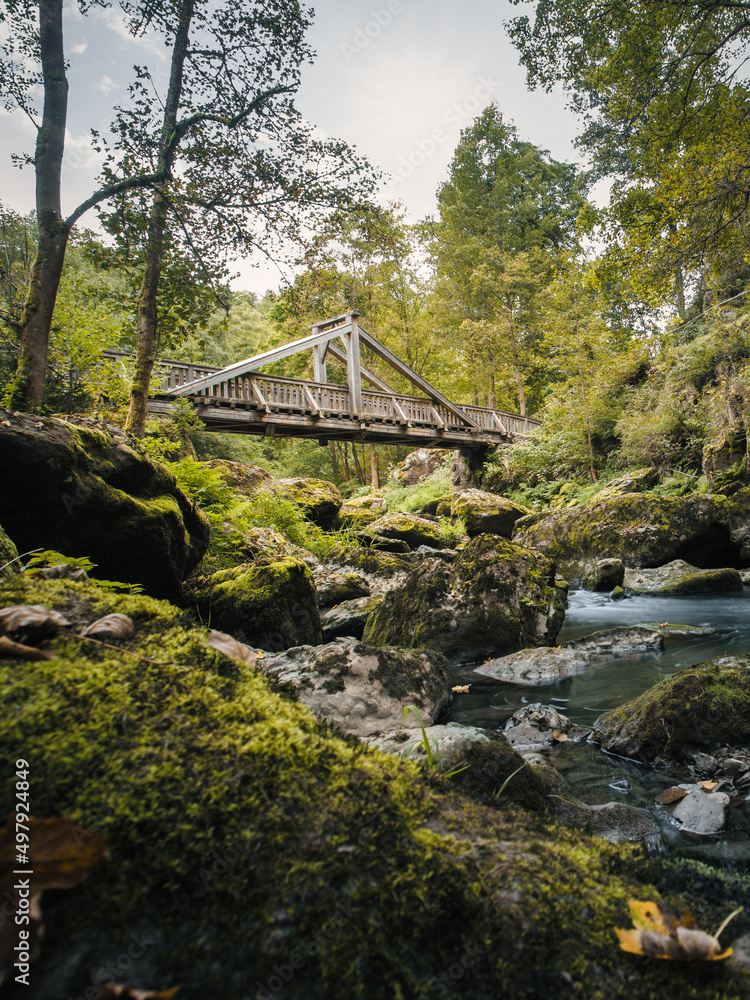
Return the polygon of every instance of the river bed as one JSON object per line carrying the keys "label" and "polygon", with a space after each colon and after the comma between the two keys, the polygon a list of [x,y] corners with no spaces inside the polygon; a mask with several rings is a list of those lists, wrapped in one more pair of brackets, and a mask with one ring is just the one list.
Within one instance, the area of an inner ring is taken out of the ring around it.
{"label": "river bed", "polygon": [[[534,701],[552,705],[578,725],[592,726],[602,713],[629,701],[681,667],[717,656],[750,654],[750,587],[739,593],[677,597],[634,597],[614,603],[606,595],[577,590],[570,594],[565,621],[557,641],[561,644],[608,627],[656,622],[710,627],[716,631],[712,635],[666,636],[664,652],[623,659],[592,668],[586,673],[545,685],[528,686],[499,682],[477,674],[469,667],[456,670],[456,684],[470,684],[470,693],[457,696],[450,720],[495,731],[519,708]],[[560,770],[576,796],[588,803],[623,802],[645,808],[656,816],[662,829],[661,839],[650,848],[667,848],[695,856],[730,863],[750,861],[750,800],[731,811],[731,829],[711,838],[681,832],[666,808],[653,802],[658,792],[680,780],[647,767],[602,753],[590,744],[562,743],[550,761]]]}

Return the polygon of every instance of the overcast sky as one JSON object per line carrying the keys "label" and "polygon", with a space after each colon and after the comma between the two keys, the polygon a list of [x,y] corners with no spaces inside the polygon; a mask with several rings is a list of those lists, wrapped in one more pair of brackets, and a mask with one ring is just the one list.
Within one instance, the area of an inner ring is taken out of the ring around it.
{"label": "overcast sky", "polygon": [[[517,55],[505,35],[502,21],[524,10],[502,0],[310,0],[316,14],[309,39],[318,56],[313,66],[305,68],[297,105],[302,114],[329,136],[343,138],[391,176],[384,195],[401,199],[414,220],[434,211],[437,186],[443,181],[461,130],[492,100],[516,125],[522,138],[549,150],[557,160],[578,160],[573,144],[577,122],[559,93],[528,92]],[[99,162],[90,147],[89,128],[107,125],[113,105],[122,100],[134,63],[167,66],[168,51],[161,45],[131,39],[121,28],[114,10],[93,12],[84,18],[67,2],[65,10],[66,53],[71,62],[69,124],[63,180],[64,210],[70,210],[90,193]],[[0,111],[0,201],[21,212],[31,211],[34,203],[33,171],[12,167],[10,152],[33,151],[34,130],[25,117]],[[238,261],[235,287],[261,291],[278,285],[284,276],[265,265],[255,269],[252,260]],[[95,225],[93,212],[82,224]]]}

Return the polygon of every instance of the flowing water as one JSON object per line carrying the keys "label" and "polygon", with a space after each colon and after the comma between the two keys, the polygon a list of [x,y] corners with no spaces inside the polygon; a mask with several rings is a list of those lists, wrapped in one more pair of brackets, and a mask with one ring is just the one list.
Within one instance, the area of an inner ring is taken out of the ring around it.
{"label": "flowing water", "polygon": [[[681,667],[719,655],[750,655],[750,587],[739,593],[677,597],[634,597],[614,603],[605,595],[582,591],[571,592],[565,621],[557,641],[563,643],[612,626],[658,622],[709,627],[715,631],[710,635],[665,637],[664,652],[624,659],[594,667],[584,674],[545,685],[525,686],[494,681],[466,668],[456,670],[456,684],[471,684],[470,693],[456,696],[451,721],[497,731],[518,708],[533,701],[552,705],[578,725],[592,726],[602,713],[635,697]],[[658,818],[662,829],[662,845],[698,857],[730,862],[750,861],[750,800],[731,811],[731,830],[710,838],[681,832],[665,808],[654,803],[655,794],[679,780],[633,762],[602,753],[589,744],[562,743],[555,751],[553,761],[578,797],[591,804],[619,801],[646,808]]]}

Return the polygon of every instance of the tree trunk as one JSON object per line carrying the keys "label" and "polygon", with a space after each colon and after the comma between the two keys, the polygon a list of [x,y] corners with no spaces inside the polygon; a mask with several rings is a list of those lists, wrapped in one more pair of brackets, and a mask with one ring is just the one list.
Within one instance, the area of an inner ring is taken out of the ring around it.
{"label": "tree trunk", "polygon": [[576,290],[575,295],[575,325],[578,355],[583,408],[587,434],[587,439],[590,462],[590,473],[593,483],[597,480],[590,422],[590,416],[587,391],[584,368],[582,347],[580,333],[580,321],[578,295]]}
{"label": "tree trunk", "polygon": [[370,460],[371,476],[371,486],[373,490],[378,490],[380,485],[379,480],[379,473],[376,449],[374,444],[370,444],[369,447]]}
{"label": "tree trunk", "polygon": [[38,132],[35,152],[36,206],[39,235],[37,254],[22,315],[19,361],[12,396],[12,405],[24,410],[37,411],[41,405],[47,370],[47,359],[51,324],[69,233],[61,214],[61,174],[67,113],[68,91],[63,45],[62,0],[39,0],[40,47],[44,92],[42,125]]}
{"label": "tree trunk", "polygon": [[[167,226],[168,204],[165,192],[168,182],[162,182],[155,190],[149,220],[146,251],[146,262],[137,309],[137,335],[135,364],[130,396],[130,402],[125,429],[139,438],[145,434],[149,385],[155,360],[154,349],[156,338],[158,288]],[[172,55],[170,76],[159,148],[157,172],[171,172],[173,154],[169,150],[169,141],[175,130],[182,92],[184,65],[188,51],[189,32],[194,10],[194,0],[183,0]]]}
{"label": "tree trunk", "polygon": [[356,444],[352,441],[352,454],[357,478],[360,484],[364,486],[365,479],[356,449]]}

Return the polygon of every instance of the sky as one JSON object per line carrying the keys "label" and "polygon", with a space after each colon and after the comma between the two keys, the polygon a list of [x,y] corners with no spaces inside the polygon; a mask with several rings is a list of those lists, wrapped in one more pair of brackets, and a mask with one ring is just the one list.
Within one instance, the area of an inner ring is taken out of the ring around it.
{"label": "sky", "polygon": [[[514,6],[505,0],[309,0],[316,13],[308,39],[317,55],[313,65],[305,68],[296,101],[299,111],[326,135],[344,139],[388,175],[382,197],[403,201],[409,218],[415,221],[436,210],[436,191],[445,177],[460,134],[489,103],[496,102],[505,117],[516,124],[520,137],[550,151],[555,160],[579,161],[574,141],[578,126],[561,93],[529,92],[516,53],[505,33],[503,21],[531,9],[531,5]],[[68,132],[63,172],[63,211],[72,209],[92,192],[99,162],[91,147],[90,128],[106,128],[114,105],[123,100],[134,64],[145,64],[164,77],[169,51],[152,40],[134,41],[123,29],[114,10],[93,11],[85,17],[67,0],[64,27],[70,86]],[[34,179],[31,167],[20,171],[11,164],[10,154],[33,151],[34,128],[23,115],[0,112],[0,202],[24,214],[34,208]],[[260,258],[236,261],[234,287],[263,293],[293,276],[268,264]],[[95,228],[93,212],[82,223]]]}

